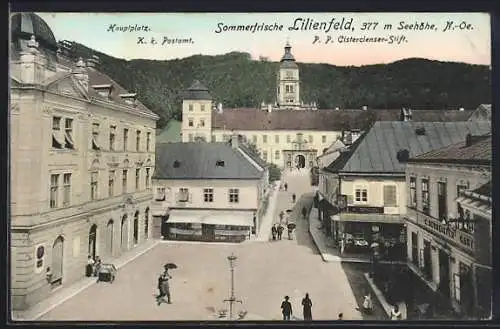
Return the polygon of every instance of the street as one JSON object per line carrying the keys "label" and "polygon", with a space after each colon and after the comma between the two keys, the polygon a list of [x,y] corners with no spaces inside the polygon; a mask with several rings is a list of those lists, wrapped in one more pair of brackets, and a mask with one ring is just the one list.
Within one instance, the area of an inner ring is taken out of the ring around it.
{"label": "street", "polygon": [[[308,292],[313,303],[312,312],[313,320],[336,320],[339,313],[343,313],[344,320],[385,319],[384,315],[374,297],[375,314],[371,316],[362,315],[358,309],[363,294],[369,287],[361,277],[365,269],[354,266],[323,262],[307,230],[307,222],[302,218],[301,208],[312,203],[312,191],[307,174],[283,177],[288,185],[288,192],[278,192],[275,221],[279,221],[280,210],[292,209],[291,220],[297,224],[293,240],[288,240],[286,230],[281,241],[252,242],[239,244],[164,242],[120,269],[113,285],[105,282],[95,284],[44,315],[38,320],[127,321],[191,320],[195,321],[214,320],[216,311],[230,307],[222,301],[230,296],[230,273],[227,258],[233,252],[237,257],[235,271],[235,296],[243,302],[235,305],[236,313],[241,310],[248,312],[245,320],[282,320],[280,305],[285,295],[290,297],[294,315],[298,319],[302,319],[301,299]],[[157,279],[162,270],[162,265],[168,262],[176,263],[179,268],[169,271],[173,278],[171,282],[172,304],[156,305],[155,300]],[[291,198],[292,192],[297,194],[297,203],[293,204]],[[348,279],[344,267],[349,275]]]}

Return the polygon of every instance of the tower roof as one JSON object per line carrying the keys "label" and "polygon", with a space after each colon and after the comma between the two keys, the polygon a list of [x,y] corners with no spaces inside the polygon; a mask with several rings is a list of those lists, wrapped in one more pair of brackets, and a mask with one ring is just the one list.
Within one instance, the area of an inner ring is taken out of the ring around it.
{"label": "tower roof", "polygon": [[199,80],[195,80],[191,86],[187,90],[183,95],[183,99],[194,100],[211,100],[212,98],[207,87],[202,84]]}
{"label": "tower roof", "polygon": [[12,41],[23,40],[30,40],[31,36],[34,35],[37,42],[38,41],[43,48],[47,48],[54,51],[57,50],[58,46],[56,40],[52,31],[46,22],[39,16],[33,13],[16,13],[11,16],[11,31]]}
{"label": "tower roof", "polygon": [[288,41],[284,47],[285,51],[280,61],[281,63],[281,67],[294,68],[298,67],[295,61],[295,59],[291,52],[291,46]]}

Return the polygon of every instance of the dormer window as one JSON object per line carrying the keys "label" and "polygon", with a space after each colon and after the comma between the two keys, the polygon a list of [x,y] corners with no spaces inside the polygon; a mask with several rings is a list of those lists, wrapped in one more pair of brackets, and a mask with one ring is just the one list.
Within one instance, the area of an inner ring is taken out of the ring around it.
{"label": "dormer window", "polygon": [[415,131],[417,135],[422,136],[426,134],[425,127],[417,127]]}
{"label": "dormer window", "polygon": [[180,166],[180,162],[176,160],[173,162],[173,167],[175,168],[179,168]]}
{"label": "dormer window", "polygon": [[225,166],[225,162],[221,160],[217,160],[219,161],[216,161],[216,167],[223,167]]}
{"label": "dormer window", "polygon": [[111,94],[113,87],[111,84],[105,84],[101,85],[92,85],[92,88],[95,89],[100,96],[109,99],[111,96]]}
{"label": "dormer window", "polygon": [[126,94],[120,94],[119,96],[129,105],[136,105],[137,97],[136,98],[137,94],[135,93],[128,93]]}

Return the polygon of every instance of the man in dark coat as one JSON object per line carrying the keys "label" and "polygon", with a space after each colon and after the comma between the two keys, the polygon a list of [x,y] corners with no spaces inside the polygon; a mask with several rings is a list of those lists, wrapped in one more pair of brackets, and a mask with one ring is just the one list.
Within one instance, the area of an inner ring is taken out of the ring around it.
{"label": "man in dark coat", "polygon": [[306,294],[302,301],[303,309],[303,314],[304,320],[312,320],[312,302],[307,292]]}
{"label": "man in dark coat", "polygon": [[165,301],[165,297],[167,297],[167,304],[171,304],[170,290],[169,287],[169,279],[171,279],[171,277],[168,273],[168,271],[164,271],[160,276],[158,280],[158,288],[160,293],[157,297],[157,305],[159,305],[163,302]]}
{"label": "man in dark coat", "polygon": [[292,195],[292,203],[295,203],[296,199],[296,195],[294,192]]}
{"label": "man in dark coat", "polygon": [[284,300],[281,305],[282,312],[283,316],[283,320],[290,320],[291,315],[293,314],[292,310],[292,306],[290,302],[289,301],[289,297],[285,295]]}
{"label": "man in dark coat", "polygon": [[285,181],[284,188],[286,192],[288,188],[288,185]]}
{"label": "man in dark coat", "polygon": [[281,240],[282,238],[282,234],[284,229],[282,225],[280,225],[282,224],[278,225],[277,230],[277,234],[278,240]]}
{"label": "man in dark coat", "polygon": [[302,209],[302,215],[304,219],[306,219],[307,211],[306,207],[304,206]]}

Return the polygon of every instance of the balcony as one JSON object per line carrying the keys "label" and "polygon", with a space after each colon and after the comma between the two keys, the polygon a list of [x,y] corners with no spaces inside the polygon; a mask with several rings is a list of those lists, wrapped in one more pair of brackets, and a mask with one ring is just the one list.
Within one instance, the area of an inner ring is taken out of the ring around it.
{"label": "balcony", "polygon": [[475,251],[475,240],[473,235],[469,233],[456,229],[446,224],[441,223],[440,221],[432,217],[414,209],[408,207],[407,214],[403,217],[409,222],[414,223],[421,227],[422,227],[431,232],[435,235],[440,237],[454,245],[460,247],[472,255]]}

